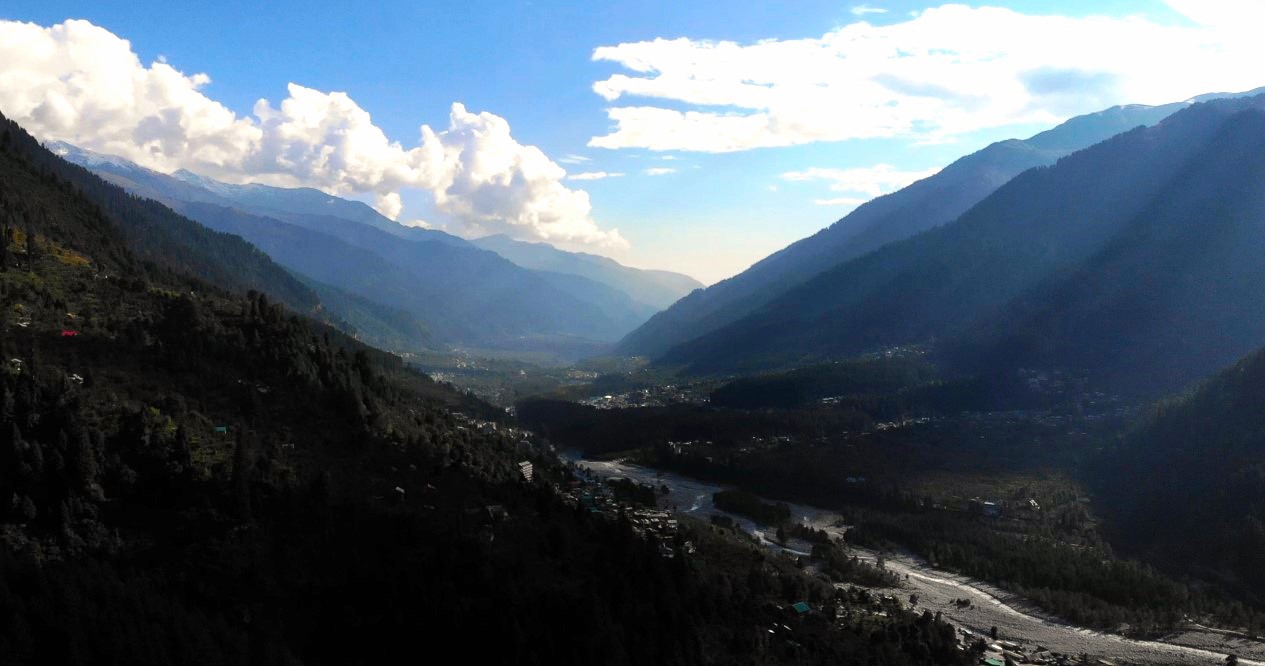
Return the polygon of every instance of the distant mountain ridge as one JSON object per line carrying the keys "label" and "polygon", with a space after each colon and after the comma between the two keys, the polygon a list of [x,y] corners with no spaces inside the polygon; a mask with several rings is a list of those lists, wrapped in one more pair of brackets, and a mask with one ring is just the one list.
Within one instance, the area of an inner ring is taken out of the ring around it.
{"label": "distant mountain ridge", "polygon": [[[64,143],[52,146],[68,160],[91,166],[99,175],[139,195],[160,200],[205,225],[249,240],[343,308],[347,317],[360,318],[359,328],[378,331],[379,344],[421,342],[417,331],[429,332],[423,340],[481,346],[522,345],[533,339],[548,340],[551,346],[571,338],[586,351],[594,341],[611,342],[646,319],[655,309],[635,300],[622,290],[584,276],[556,270],[532,270],[442,231],[407,227],[387,219],[363,203],[335,197],[314,189],[221,183],[186,171],[169,176],[115,157],[98,155]],[[611,262],[603,267],[608,273],[639,272]],[[386,308],[369,320],[370,302]],[[572,254],[549,248],[558,258],[567,259]],[[596,263],[587,258],[572,263]]]}
{"label": "distant mountain ridge", "polygon": [[718,371],[832,356],[844,356],[882,347],[933,341],[950,365],[973,372],[1003,372],[1010,368],[1053,366],[1085,368],[1117,390],[1148,394],[1171,390],[1199,378],[1265,342],[1265,212],[1265,95],[1195,104],[1150,128],[1139,128],[1063,158],[1054,166],[1030,170],[1000,188],[957,220],[840,265],[783,294],[751,316],[674,349],[662,359],[701,371]]}
{"label": "distant mountain ridge", "polygon": [[671,348],[735,322],[827,269],[918,233],[951,222],[1008,181],[1030,168],[1052,164],[1062,157],[1137,126],[1153,124],[1194,102],[1253,93],[1229,94],[1216,93],[1177,103],[1159,106],[1125,105],[1073,118],[1052,129],[1023,140],[1000,141],[956,161],[934,175],[862,205],[834,224],[769,256],[738,275],[687,296],[625,337],[616,348],[623,354],[659,357]]}
{"label": "distant mountain ridge", "polygon": [[406,226],[388,219],[363,202],[343,199],[312,188],[282,188],[257,184],[234,185],[199,176],[186,170],[178,170],[171,175],[180,180],[212,192],[225,202],[257,214],[284,220],[296,215],[331,217],[356,221],[406,239],[437,241],[461,247],[473,246],[494,252],[524,268],[583,277],[624,292],[634,301],[653,308],[646,316],[667,307],[683,296],[703,285],[689,276],[668,271],[631,268],[599,255],[561,250],[547,243],[516,240],[502,234],[467,240],[439,230]]}
{"label": "distant mountain ridge", "polygon": [[402,225],[387,218],[365,203],[331,195],[314,188],[286,188],[253,183],[245,184],[232,184],[201,176],[182,168],[169,176],[216,196],[216,201],[207,202],[235,207],[263,216],[289,221],[291,216],[319,216],[354,221],[411,240],[437,241],[465,247],[468,241],[442,231]]}
{"label": "distant mountain ridge", "polygon": [[521,266],[536,270],[579,275],[619,289],[636,301],[652,309],[647,316],[669,306],[690,292],[704,286],[689,276],[668,271],[630,268],[605,257],[586,253],[562,251],[546,243],[520,241],[501,234],[469,241],[479,247],[493,251]]}

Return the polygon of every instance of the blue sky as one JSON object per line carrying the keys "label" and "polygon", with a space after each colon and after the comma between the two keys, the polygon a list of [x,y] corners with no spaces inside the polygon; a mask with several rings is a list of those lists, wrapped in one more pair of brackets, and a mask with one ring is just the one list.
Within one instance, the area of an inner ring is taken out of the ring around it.
{"label": "blue sky", "polygon": [[[1247,89],[1264,83],[1237,69],[1219,77],[1177,76],[1159,82],[1135,74],[1126,58],[1100,75],[1068,53],[1085,50],[1080,31],[1101,61],[1103,36],[1120,32],[1119,26],[1061,25],[1066,49],[1048,48],[1050,72],[1074,72],[1095,84],[1038,97],[1028,75],[1027,96],[963,101],[955,92],[920,92],[893,102],[893,122],[847,105],[853,89],[826,90],[830,84],[795,76],[820,64],[821,37],[861,20],[880,26],[911,25],[900,38],[878,35],[905,50],[957,30],[980,30],[984,42],[1038,15],[1136,17],[1123,41],[1132,53],[1161,48],[1171,28],[1216,35],[1214,55],[1200,51],[1191,58],[1212,63],[1238,41],[1222,36],[1235,3],[1220,3],[1220,14],[1193,16],[1189,2],[1006,2],[1007,15],[944,14],[924,38],[911,16],[941,3],[800,1],[794,2],[576,2],[330,3],[0,2],[0,18],[48,27],[78,17],[128,41],[142,68],[160,59],[187,76],[205,72],[211,79],[197,91],[253,123],[257,99],[266,98],[279,110],[291,82],[321,93],[344,92],[384,135],[407,150],[419,144],[419,125],[448,129],[452,103],[504,119],[511,134],[496,155],[533,145],[570,174],[624,174],[587,181],[551,178],[526,154],[521,173],[541,181],[527,193],[459,183],[436,198],[433,177],[329,176],[306,167],[286,170],[245,158],[213,176],[249,179],[255,167],[262,180],[311,185],[394,207],[384,193],[399,191],[401,221],[419,220],[466,235],[498,231],[607,254],[632,265],[680,270],[708,282],[731,275],[768,253],[829,224],[863,200],[999,139],[1033,134],[1072,114],[1124,102],[1160,103],[1207,91],[1202,85]],[[679,131],[644,120],[631,121],[612,149],[589,145],[618,129],[606,110],[625,106],[707,114],[703,131]],[[761,113],[745,96],[779,95],[790,99],[762,140],[731,132],[711,142],[691,139],[730,118]],[[31,110],[32,130],[52,137],[118,147],[89,128],[58,126]],[[1022,60],[1021,73],[1041,70],[1043,54],[1001,40],[994,58]],[[472,117],[443,144],[478,148],[484,122]],[[526,201],[559,201],[564,210],[545,220],[512,207]],[[760,70],[767,53],[786,59],[751,87],[741,67]],[[734,42],[734,58],[706,65],[710,41]],[[859,184],[874,173],[840,174],[839,169],[871,170],[881,163],[896,175]],[[678,79],[636,71],[637,58],[649,58]],[[152,166],[190,166],[189,156],[153,156]],[[900,63],[869,77],[893,89]],[[944,81],[955,90],[971,86],[947,68]],[[0,110],[24,121],[0,90]],[[810,113],[796,107],[792,94],[806,94],[804,106],[820,105]],[[762,42],[786,45],[785,52],[748,48]],[[607,98],[595,92],[594,85],[611,80]],[[595,62],[594,51],[605,46],[611,57]],[[977,62],[974,77],[996,76]],[[42,93],[34,88],[26,97],[30,108]],[[828,57],[852,57],[848,45]],[[658,39],[688,39],[671,47]],[[790,81],[767,81],[785,71]],[[570,195],[586,191],[588,202]],[[706,78],[714,87],[691,84]]]}

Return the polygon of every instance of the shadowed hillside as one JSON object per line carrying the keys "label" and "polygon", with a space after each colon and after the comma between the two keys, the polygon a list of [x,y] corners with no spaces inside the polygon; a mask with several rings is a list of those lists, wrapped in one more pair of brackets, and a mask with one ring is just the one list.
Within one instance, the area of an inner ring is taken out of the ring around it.
{"label": "shadowed hillside", "polygon": [[690,295],[628,335],[618,347],[623,353],[657,356],[676,346],[735,322],[824,271],[891,243],[952,221],[1015,176],[1032,167],[1053,164],[1058,158],[1138,126],[1153,124],[1186,105],[1181,103],[1154,107],[1135,105],[1118,107],[1072,119],[1055,128],[1023,140],[1000,141],[952,163],[938,173],[888,195],[881,196],[861,206],[832,225],[773,254],[738,275]]}
{"label": "shadowed hillside", "polygon": [[1198,104],[1152,128],[1135,130],[1016,178],[954,222],[844,264],[791,291],[740,322],[670,351],[662,360],[706,371],[779,364],[935,340],[947,341],[940,350],[960,368],[981,373],[1035,365],[1089,367],[1092,373],[1125,389],[1155,392],[1171,389],[1211,371],[1263,342],[1265,309],[1258,302],[1262,276],[1253,251],[1264,235],[1259,194],[1251,184],[1260,167],[1262,97]]}

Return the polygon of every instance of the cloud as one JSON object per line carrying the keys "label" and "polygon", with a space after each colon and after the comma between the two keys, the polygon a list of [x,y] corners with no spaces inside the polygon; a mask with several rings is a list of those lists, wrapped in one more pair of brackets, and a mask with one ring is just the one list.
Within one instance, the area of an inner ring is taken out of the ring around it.
{"label": "cloud", "polygon": [[888,12],[888,10],[883,8],[862,4],[850,8],[850,12],[854,15],[859,16],[874,14],[884,14]]}
{"label": "cloud", "polygon": [[72,20],[49,28],[0,20],[0,111],[42,137],[82,144],[99,152],[122,155],[165,171],[183,167],[220,174],[247,158],[263,134],[255,123],[237,117],[231,110],[200,93],[211,81],[206,74],[185,75],[161,60],[144,68],[127,41],[87,22]]}
{"label": "cloud", "polygon": [[593,220],[588,194],[564,186],[565,171],[537,148],[516,142],[505,119],[489,113],[473,113],[453,103],[445,130],[421,125],[417,144],[408,148],[390,139],[346,93],[321,91],[291,83],[279,105],[259,99],[250,117],[241,117],[204,93],[211,80],[206,74],[186,75],[162,60],[143,66],[128,41],[86,21],[72,20],[47,28],[32,23],[0,22],[0,110],[44,140],[63,140],[99,152],[120,155],[162,172],[185,169],[234,182],[257,181],[280,185],[308,185],[339,194],[372,194],[378,210],[395,219],[404,212],[400,190],[415,189],[429,193],[436,210],[470,233],[507,233],[518,237],[606,247],[627,246],[617,230],[601,230]]}
{"label": "cloud", "polygon": [[490,113],[470,114],[461,104],[454,104],[448,130],[437,133],[426,126],[422,126],[423,142],[410,152],[436,173],[422,173],[423,183],[433,193],[438,209],[462,220],[471,233],[505,233],[551,241],[588,244],[604,247],[626,247],[627,243],[616,230],[600,230],[590,217],[591,205],[587,192],[567,188],[562,182],[566,172],[535,146],[523,146],[515,141],[505,120]]}
{"label": "cloud", "polygon": [[570,174],[565,178],[568,180],[599,180],[608,178],[621,177],[626,174],[618,172],[611,172],[597,171],[595,172],[583,172],[574,174]]}
{"label": "cloud", "polygon": [[1189,23],[1163,23],[1141,16],[1039,17],[1004,8],[946,5],[917,12],[905,20],[877,27],[861,19],[812,39],[765,39],[750,43],[687,39],[659,39],[598,47],[591,59],[614,64],[623,70],[593,84],[593,91],[610,103],[611,132],[590,139],[590,147],[721,152],[863,138],[910,138],[930,144],[980,130],[1017,124],[1053,124],[1074,115],[1121,103],[1164,103],[1211,91],[1249,89],[1262,84],[1257,63],[1265,59],[1265,44],[1251,30],[1265,18],[1265,5],[1221,0],[1168,0],[1169,6],[1188,17]]}
{"label": "cloud", "polygon": [[854,197],[838,197],[827,199],[814,199],[813,204],[821,206],[851,206],[855,207],[867,202],[867,199]]}
{"label": "cloud", "polygon": [[403,203],[400,196],[396,191],[383,194],[379,194],[375,196],[375,200],[374,207],[385,216],[393,220],[398,220],[403,210]]}
{"label": "cloud", "polygon": [[871,167],[866,167],[842,169],[813,167],[808,169],[783,173],[781,179],[792,182],[806,182],[823,181],[827,183],[830,191],[858,195],[865,195],[866,199],[855,201],[851,199],[835,199],[816,202],[825,205],[833,205],[837,203],[862,203],[867,199],[900,189],[914,182],[935,174],[939,169],[912,171],[899,170],[888,164],[879,164]]}
{"label": "cloud", "polygon": [[558,162],[565,164],[571,164],[573,165],[586,163],[591,161],[592,158],[572,153],[571,154],[567,154],[557,159]]}
{"label": "cloud", "polygon": [[644,169],[642,173],[649,176],[655,176],[666,175],[674,173],[678,170],[674,168],[668,167],[652,167]]}

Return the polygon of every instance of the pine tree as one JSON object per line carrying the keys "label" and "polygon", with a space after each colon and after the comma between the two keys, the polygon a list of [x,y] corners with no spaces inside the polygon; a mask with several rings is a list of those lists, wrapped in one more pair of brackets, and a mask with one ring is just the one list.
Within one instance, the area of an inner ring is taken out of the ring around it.
{"label": "pine tree", "polygon": [[2,227],[0,225],[0,272],[7,271],[9,262],[9,252],[8,248],[11,242],[13,234],[11,228],[6,220]]}
{"label": "pine tree", "polygon": [[34,263],[39,255],[39,248],[36,239],[36,235],[33,229],[28,225],[25,236],[25,247],[27,267],[28,270],[34,270]]}
{"label": "pine tree", "polygon": [[246,435],[243,430],[238,428],[234,451],[233,468],[232,473],[239,516],[243,521],[248,522],[252,521],[250,486],[250,467],[253,466],[251,448]]}

